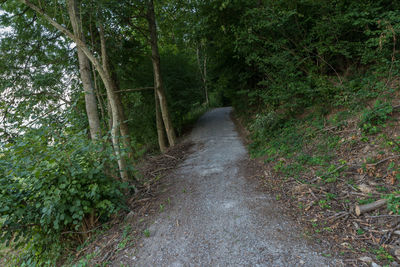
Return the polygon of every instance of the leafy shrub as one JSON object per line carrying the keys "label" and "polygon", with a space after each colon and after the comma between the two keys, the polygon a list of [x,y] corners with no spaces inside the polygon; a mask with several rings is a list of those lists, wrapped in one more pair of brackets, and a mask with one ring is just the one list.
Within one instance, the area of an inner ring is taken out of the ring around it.
{"label": "leafy shrub", "polygon": [[395,213],[396,214],[400,214],[400,197],[398,195],[399,192],[395,192],[395,194],[388,194],[386,197],[388,200],[387,208],[391,211]]}
{"label": "leafy shrub", "polygon": [[365,109],[361,117],[360,124],[359,124],[361,128],[365,133],[372,134],[376,133],[380,130],[377,126],[384,124],[389,117],[390,117],[390,113],[393,111],[393,107],[390,103],[377,101],[372,109]]}
{"label": "leafy shrub", "polygon": [[83,231],[93,226],[93,220],[104,220],[122,207],[123,200],[122,185],[109,177],[104,170],[113,166],[110,149],[106,149],[100,144],[95,144],[88,140],[86,133],[70,134],[62,134],[58,136],[52,136],[45,130],[39,129],[27,133],[20,139],[6,146],[0,154],[0,216],[1,242],[5,242],[9,245],[11,240],[16,247],[26,246],[27,254],[20,259],[33,263],[37,262],[41,263],[45,259],[55,259],[60,253],[60,237],[69,237],[60,233],[70,231]]}
{"label": "leafy shrub", "polygon": [[267,113],[261,114],[257,114],[255,118],[250,126],[250,129],[256,137],[268,136],[268,133],[270,133],[278,129],[279,127],[282,123],[282,119],[276,112],[272,111]]}

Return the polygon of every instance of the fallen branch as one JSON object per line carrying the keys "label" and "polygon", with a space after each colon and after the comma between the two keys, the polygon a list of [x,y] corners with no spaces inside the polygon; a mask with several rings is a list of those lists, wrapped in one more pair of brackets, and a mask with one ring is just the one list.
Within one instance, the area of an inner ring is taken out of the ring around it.
{"label": "fallen branch", "polygon": [[152,174],[162,171],[172,169],[175,167],[167,167],[163,168],[160,168],[149,173]]}
{"label": "fallen branch", "polygon": [[386,205],[387,201],[386,199],[381,199],[374,202],[368,204],[362,205],[356,205],[355,210],[356,215],[359,216],[364,213],[377,209],[385,205]]}
{"label": "fallen branch", "polygon": [[391,217],[400,217],[400,215],[376,215],[374,216],[365,216],[368,218],[376,218]]}
{"label": "fallen branch", "polygon": [[369,166],[376,166],[382,163],[387,161],[388,160],[400,157],[400,155],[394,155],[396,156],[392,156],[381,160],[375,163],[371,164],[366,164]]}
{"label": "fallen branch", "polygon": [[166,154],[164,154],[164,156],[177,160],[177,158],[173,156]]}
{"label": "fallen branch", "polygon": [[345,211],[340,211],[342,212],[339,212],[331,216],[326,219],[328,221],[333,219],[334,221],[339,219],[341,218],[349,215],[349,212]]}

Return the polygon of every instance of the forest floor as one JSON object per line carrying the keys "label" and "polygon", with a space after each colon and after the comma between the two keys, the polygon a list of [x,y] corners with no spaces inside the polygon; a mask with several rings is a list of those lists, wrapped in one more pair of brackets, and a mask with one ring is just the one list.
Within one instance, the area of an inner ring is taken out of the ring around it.
{"label": "forest floor", "polygon": [[[207,112],[197,123],[192,132],[181,145],[181,150],[167,153],[169,159],[175,162],[176,166],[153,167],[145,171],[146,175],[152,175],[158,179],[157,186],[151,185],[143,190],[150,197],[132,200],[135,209],[125,217],[123,222],[109,231],[101,238],[88,247],[86,261],[114,266],[335,266],[342,265],[341,260],[331,255],[330,248],[326,243],[316,242],[306,235],[280,204],[261,185],[262,170],[256,161],[251,160],[230,116],[232,108],[218,108]],[[153,175],[160,169],[171,169],[166,176]],[[155,161],[163,161],[159,158]]]}

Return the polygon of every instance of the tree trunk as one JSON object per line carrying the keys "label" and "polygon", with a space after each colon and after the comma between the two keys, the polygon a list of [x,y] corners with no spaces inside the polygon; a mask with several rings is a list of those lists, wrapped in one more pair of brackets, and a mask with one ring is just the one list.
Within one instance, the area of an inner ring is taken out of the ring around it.
{"label": "tree trunk", "polygon": [[106,72],[108,72],[111,78],[111,83],[114,96],[115,100],[117,104],[120,121],[120,131],[125,150],[127,151],[128,158],[132,161],[133,159],[133,150],[131,144],[130,133],[129,129],[127,125],[122,103],[120,97],[118,93],[119,89],[115,80],[112,76],[109,63],[106,49],[106,45],[103,26],[99,25],[99,33],[102,47],[102,51],[101,51],[103,67]]}
{"label": "tree trunk", "polygon": [[209,104],[208,88],[207,83],[207,56],[205,53],[204,58],[203,66],[204,80],[203,79],[205,94],[206,106],[210,105]]}
{"label": "tree trunk", "polygon": [[156,124],[158,137],[158,141],[160,149],[160,151],[164,153],[166,151],[167,147],[166,143],[165,142],[165,134],[161,111],[158,97],[155,90],[154,94],[155,98],[156,122]]}
{"label": "tree trunk", "polygon": [[[105,39],[104,34],[103,28],[100,24],[100,34],[101,50],[102,62],[103,64],[102,69],[104,77],[103,81],[106,88],[108,98],[109,98],[112,115],[112,128],[111,133],[114,150],[117,156],[119,168],[121,175],[122,180],[125,181],[129,180],[129,175],[127,163],[125,158],[121,152],[119,141],[121,130],[122,121],[121,114],[122,107],[119,98],[115,92],[115,86],[114,82],[111,77],[109,69]],[[130,144],[126,147],[127,139],[122,135],[122,140],[127,150]],[[127,136],[129,137],[129,131]]]}
{"label": "tree trunk", "polygon": [[[124,181],[128,181],[129,178],[126,161],[124,157],[122,157],[120,148],[119,143],[119,128],[120,120],[117,103],[115,99],[113,91],[111,78],[108,72],[107,72],[96,58],[93,53],[91,53],[86,44],[79,36],[76,36],[63,26],[59,24],[46,14],[41,9],[34,5],[30,2],[26,0],[20,0],[34,10],[45,17],[52,25],[74,41],[78,48],[80,48],[91,62],[95,68],[98,72],[104,84],[110,104],[112,116],[112,121],[113,125],[111,132],[112,141],[114,149],[114,152],[116,155],[121,178]],[[76,11],[74,16],[70,16],[71,23],[78,25],[78,19]],[[68,0],[68,6],[72,7],[73,9],[77,10],[76,4],[75,0]],[[106,49],[103,46],[102,49]]]}
{"label": "tree trunk", "polygon": [[176,141],[176,137],[169,113],[168,108],[166,97],[164,91],[163,84],[161,76],[160,67],[160,58],[158,49],[158,45],[156,25],[154,7],[153,0],[148,0],[148,6],[147,17],[150,35],[150,42],[152,53],[152,58],[154,77],[154,84],[156,95],[159,101],[161,112],[162,117],[167,135],[169,144],[171,147],[175,145]]}
{"label": "tree trunk", "polygon": [[[79,64],[80,74],[85,94],[85,101],[86,111],[88,119],[90,131],[91,139],[95,140],[101,137],[101,132],[100,121],[97,107],[97,103],[90,70],[90,63],[88,59],[81,49],[77,46],[77,51]],[[84,36],[81,31],[81,22],[77,19],[70,19],[74,34],[74,35],[83,40],[84,40]],[[69,3],[68,7],[68,11],[70,18],[79,18],[77,7],[73,3]]]}
{"label": "tree trunk", "polygon": [[[200,53],[200,49],[198,44],[196,49],[197,59],[198,66],[203,84],[204,89],[205,103],[207,107],[209,104],[208,90],[207,83],[207,56],[204,51],[203,60],[203,64],[201,64]],[[201,45],[200,45],[201,47],[203,46]]]}

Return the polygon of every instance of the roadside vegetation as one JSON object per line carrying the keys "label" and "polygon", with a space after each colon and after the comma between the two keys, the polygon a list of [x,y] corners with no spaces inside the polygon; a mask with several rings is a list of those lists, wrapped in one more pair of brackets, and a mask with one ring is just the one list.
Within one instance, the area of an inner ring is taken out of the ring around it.
{"label": "roadside vegetation", "polygon": [[[388,264],[400,260],[400,247],[398,243],[400,206],[399,67],[400,4],[395,1],[252,0],[140,1],[25,1],[9,0],[1,3],[0,24],[0,228],[2,264],[26,266],[49,266],[80,261],[82,267],[92,261],[101,264],[108,261],[116,250],[132,245],[137,238],[151,235],[139,218],[135,219],[137,229],[121,223],[132,210],[143,212],[141,198],[146,199],[163,175],[158,169],[166,171],[183,157],[176,150],[177,140],[203,112],[212,106],[233,106],[236,114],[249,131],[251,155],[261,161],[265,168],[264,182],[307,228],[307,235],[319,236],[321,241],[329,239],[338,253],[347,257],[349,264],[360,265],[360,256],[369,256],[373,261]],[[115,233],[114,243],[102,242],[108,249],[97,251],[88,242]],[[165,201],[153,208],[160,212],[169,207]],[[167,160],[169,151],[174,151],[173,162]],[[145,162],[153,163],[154,170]]]}
{"label": "roadside vegetation", "polygon": [[[400,208],[399,203],[399,143],[399,133],[398,36],[400,27],[397,7],[395,3],[364,1],[341,2],[277,1],[252,6],[245,11],[230,4],[229,12],[239,12],[233,17],[240,17],[239,22],[232,22],[231,31],[235,34],[236,40],[232,53],[248,64],[246,68],[238,64],[236,77],[243,78],[243,86],[238,88],[231,99],[237,115],[248,130],[250,141],[249,147],[251,155],[265,166],[264,183],[290,211],[296,219],[307,227],[306,235],[313,236],[333,247],[337,254],[345,256],[348,264],[359,265],[364,260],[388,264],[400,260],[398,238]],[[371,210],[369,204],[374,206]]]}

